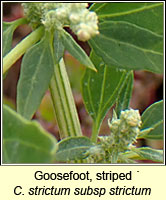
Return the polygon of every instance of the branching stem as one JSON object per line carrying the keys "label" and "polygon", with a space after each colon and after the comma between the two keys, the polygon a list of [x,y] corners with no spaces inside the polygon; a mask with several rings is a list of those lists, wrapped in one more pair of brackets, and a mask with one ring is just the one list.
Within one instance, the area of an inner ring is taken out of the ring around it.
{"label": "branching stem", "polygon": [[40,39],[43,35],[44,31],[44,27],[42,26],[39,27],[39,28],[34,31],[30,34],[13,48],[3,59],[3,74],[20,58],[26,51],[28,49],[39,40],[40,40]]}

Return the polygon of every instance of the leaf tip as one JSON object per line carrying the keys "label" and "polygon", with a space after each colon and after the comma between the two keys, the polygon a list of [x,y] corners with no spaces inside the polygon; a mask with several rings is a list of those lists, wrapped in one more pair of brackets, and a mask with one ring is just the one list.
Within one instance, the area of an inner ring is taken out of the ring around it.
{"label": "leaf tip", "polygon": [[98,70],[93,66],[92,66],[89,68],[96,72],[98,72]]}

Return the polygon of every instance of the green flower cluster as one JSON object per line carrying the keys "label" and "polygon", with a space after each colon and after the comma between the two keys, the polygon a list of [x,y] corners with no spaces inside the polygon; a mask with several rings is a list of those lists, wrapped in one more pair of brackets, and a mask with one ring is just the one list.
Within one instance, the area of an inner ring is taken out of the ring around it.
{"label": "green flower cluster", "polygon": [[43,8],[43,7],[42,3],[22,3],[22,5],[24,9],[24,13],[27,18],[27,19],[29,22],[30,26],[34,29],[40,25],[41,25],[41,21],[43,13],[44,13]]}
{"label": "green flower cluster", "polygon": [[88,40],[92,37],[98,34],[99,34],[98,27],[98,20],[97,16],[95,12],[89,11],[86,7],[89,5],[86,3],[22,3],[22,4],[24,8],[25,15],[26,15],[29,21],[31,26],[34,28],[42,24],[45,26],[46,30],[50,30],[55,29],[60,30],[65,26],[70,26],[73,32],[77,35],[79,40],[83,41],[87,41]]}
{"label": "green flower cluster", "polygon": [[100,136],[99,139],[100,140],[98,145],[91,148],[90,149],[86,154],[88,156],[87,158],[87,162],[94,163],[100,162],[105,163],[112,163],[117,162],[119,153],[123,152],[129,148],[136,139],[140,131],[141,121],[141,117],[138,110],[128,109],[130,110],[121,111],[120,118],[118,119],[115,112],[114,111],[113,117],[111,121],[108,121],[108,123],[111,133],[109,136]]}
{"label": "green flower cluster", "polygon": [[113,147],[116,148],[120,151],[121,151],[125,150],[128,145],[131,144],[136,141],[136,137],[137,137],[140,131],[141,121],[141,117],[138,110],[128,109],[130,110],[121,111],[120,118],[121,119],[117,119],[117,117],[115,113],[114,114],[112,120],[108,122],[109,127],[111,132],[110,139],[111,143],[115,146]]}

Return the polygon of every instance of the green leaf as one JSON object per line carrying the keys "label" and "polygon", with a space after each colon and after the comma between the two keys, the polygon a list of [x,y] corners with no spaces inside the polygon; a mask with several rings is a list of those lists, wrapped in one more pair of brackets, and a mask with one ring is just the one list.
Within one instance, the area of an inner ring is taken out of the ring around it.
{"label": "green leaf", "polygon": [[133,151],[129,150],[128,150],[124,152],[119,154],[118,157],[124,159],[124,160],[126,159],[129,160],[127,159],[132,160],[144,160],[143,157],[142,157]]}
{"label": "green leaf", "polygon": [[[135,4],[127,3],[109,3],[112,5],[107,5],[96,8],[97,14],[99,13],[99,20],[100,18],[99,28],[100,34],[89,41],[92,48],[94,49],[98,56],[101,56],[106,64],[111,64],[117,66],[121,68],[137,70],[143,69],[157,73],[163,73],[163,22],[163,3],[152,3],[148,4],[134,3]],[[103,13],[106,12],[106,14]]]}
{"label": "green leaf", "polygon": [[43,96],[44,96],[45,92],[48,88],[54,69],[54,63],[51,50],[49,41],[50,37],[46,34],[44,38],[38,43],[29,49],[24,56],[22,61],[20,78],[18,83],[17,92],[17,111],[23,116],[28,119],[30,119],[39,106]]}
{"label": "green leaf", "polygon": [[10,108],[5,105],[3,107],[3,163],[49,163],[53,161],[57,147],[57,142],[55,138],[50,134],[43,129],[37,122],[33,121],[29,121],[25,119],[17,113]]}
{"label": "green leaf", "polygon": [[91,69],[95,71],[96,71],[95,67],[88,56],[87,55],[84,51],[75,41],[70,34],[65,31],[64,30],[61,34],[61,36],[62,42],[66,50],[82,64]]}
{"label": "green leaf", "polygon": [[[158,102],[157,102],[148,107],[143,113],[141,117],[142,121],[141,131],[139,136],[137,137],[139,138],[156,139],[163,139],[163,100]],[[148,130],[148,129],[151,131],[145,131]],[[150,128],[151,128],[153,129],[149,129]]]}
{"label": "green leaf", "polygon": [[110,66],[110,67],[104,65],[98,57],[93,53],[92,55],[91,53],[91,58],[96,67],[98,71],[97,73],[92,71],[93,70],[86,69],[86,71],[83,78],[82,85],[82,92],[84,101],[86,108],[93,119],[94,121],[94,132],[98,132],[100,125],[107,112],[111,106],[115,103],[116,99],[118,96],[120,89],[123,85],[123,81],[125,80],[126,71],[116,69]]}
{"label": "green leaf", "polygon": [[140,27],[147,28],[151,31],[158,34],[163,34],[163,3],[142,3],[138,2],[140,3],[103,3],[99,5],[92,5],[90,9],[96,12],[100,21],[125,21],[131,23],[133,23]]}
{"label": "green leaf", "polygon": [[13,33],[16,27],[12,24],[14,23],[11,23],[3,22],[3,56],[4,56],[9,52],[12,47],[12,41]]}
{"label": "green leaf", "polygon": [[163,162],[163,150],[158,150],[147,147],[142,147],[140,148],[132,148],[132,151],[136,153],[140,156],[143,158],[141,159],[151,160],[157,162]]}
{"label": "green leaf", "polygon": [[80,160],[85,158],[85,152],[93,145],[89,138],[81,136],[82,137],[71,137],[64,139],[60,142],[59,143],[59,147],[56,153],[56,161],[61,162],[65,162],[75,160]]}
{"label": "green leaf", "polygon": [[130,99],[132,94],[133,84],[133,71],[128,71],[130,72],[127,72],[125,81],[124,82],[122,87],[118,98],[116,102],[116,108],[115,110],[119,118],[119,116],[121,111],[129,108]]}
{"label": "green leaf", "polygon": [[61,58],[63,57],[65,48],[64,47],[64,46],[60,37],[61,37],[59,31],[56,30],[54,33],[54,44],[53,42],[54,46],[55,55],[54,53],[56,61],[58,63],[59,63]]}
{"label": "green leaf", "polygon": [[[162,34],[163,32],[163,3],[159,2],[160,3],[148,3],[150,2],[142,3],[122,3],[124,2],[119,3],[115,2],[117,3],[97,3],[92,6],[91,6],[90,10],[92,10],[96,12],[98,16],[100,21],[112,21],[117,20],[115,21],[120,21],[124,20],[131,23],[135,23],[137,25],[142,27],[147,28],[156,33]],[[151,20],[148,19],[150,18]]]}
{"label": "green leaf", "polygon": [[12,22],[3,22],[3,57],[11,50],[12,46],[12,42],[13,34],[15,30],[19,25],[27,23],[27,22],[25,18],[21,18],[21,19],[16,20]]}
{"label": "green leaf", "polygon": [[98,16],[100,21],[125,21],[131,23],[133,23],[140,27],[147,28],[153,32],[157,33],[158,34],[163,34],[163,3],[159,2],[160,3],[142,3],[138,2],[140,3],[102,3],[99,7],[97,2],[98,5],[93,5],[90,9],[96,12]]}

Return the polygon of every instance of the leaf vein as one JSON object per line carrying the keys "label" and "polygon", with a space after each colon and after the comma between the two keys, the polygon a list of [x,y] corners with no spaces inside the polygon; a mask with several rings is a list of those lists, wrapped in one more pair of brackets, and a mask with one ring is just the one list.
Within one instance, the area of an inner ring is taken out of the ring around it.
{"label": "leaf vein", "polygon": [[108,37],[104,36],[106,35],[100,34],[101,37],[108,40],[113,41],[116,43],[120,43],[121,44],[126,45],[133,48],[146,52],[152,53],[155,54],[163,56],[161,55],[163,54],[152,50],[146,49],[136,46],[133,44],[127,42],[123,42],[119,40]]}
{"label": "leaf vein", "polygon": [[[91,107],[92,111],[96,119],[96,113],[93,105],[92,94],[90,87],[90,76],[88,76],[88,85],[87,86],[89,98],[90,102],[89,100]],[[90,71],[90,73],[91,73],[91,72]]]}
{"label": "leaf vein", "polygon": [[15,141],[20,143],[21,144],[25,145],[26,146],[31,147],[35,149],[45,153],[50,154],[50,152],[45,150],[46,149],[38,147],[33,144],[29,143],[19,139],[12,138],[8,139],[10,138],[6,139],[4,139],[4,142],[15,142]]}
{"label": "leaf vein", "polygon": [[[32,81],[30,86],[29,91],[27,95],[27,97],[25,101],[24,112],[24,114],[27,110],[28,103],[34,87],[36,81],[36,77],[39,71],[40,71],[40,67],[43,59],[44,53],[46,51],[44,47],[43,49],[43,53],[41,53],[41,56],[39,60],[35,71],[31,81]],[[40,49],[39,46],[38,48]]]}
{"label": "leaf vein", "polygon": [[163,5],[163,3],[159,3],[157,4],[148,6],[144,6],[140,8],[136,9],[134,9],[131,11],[124,12],[111,14],[99,15],[100,20],[101,19],[110,17],[114,18],[112,17],[119,17],[120,16],[133,14],[138,13],[143,11],[148,10],[152,8],[158,7],[162,5]]}

